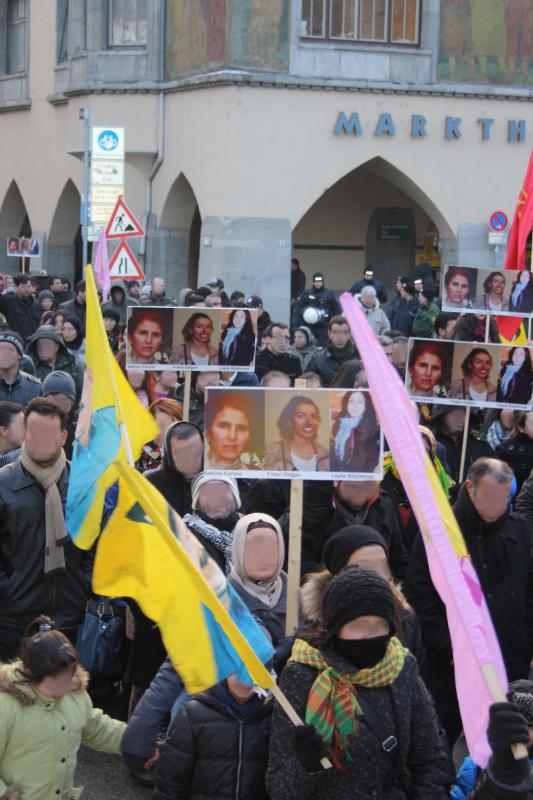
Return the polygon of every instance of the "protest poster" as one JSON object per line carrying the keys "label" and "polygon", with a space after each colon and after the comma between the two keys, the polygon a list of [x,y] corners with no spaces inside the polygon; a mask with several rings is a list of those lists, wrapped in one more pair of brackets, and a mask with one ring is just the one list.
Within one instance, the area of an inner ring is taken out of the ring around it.
{"label": "protest poster", "polygon": [[205,407],[205,470],[213,476],[231,472],[235,478],[271,478],[313,480],[380,480],[382,476],[383,444],[381,431],[368,389],[360,389],[252,388],[207,387]]}
{"label": "protest poster", "polygon": [[214,371],[254,371],[257,339],[257,310],[237,308],[197,308],[149,306],[130,306],[128,314],[126,361],[127,369],[135,370]]}
{"label": "protest poster", "polygon": [[441,281],[442,311],[484,314],[496,314],[500,316],[533,316],[533,276],[529,270],[497,270],[486,268],[447,266],[442,270]]}
{"label": "protest poster", "polygon": [[18,237],[7,237],[7,243],[6,254],[10,257],[35,258],[40,256],[40,242],[38,238]]}
{"label": "protest poster", "polygon": [[406,375],[406,388],[413,400],[426,403],[437,403],[484,408],[512,408],[518,410],[526,410],[531,407],[533,390],[532,347],[470,342],[459,342],[411,338],[409,342]]}

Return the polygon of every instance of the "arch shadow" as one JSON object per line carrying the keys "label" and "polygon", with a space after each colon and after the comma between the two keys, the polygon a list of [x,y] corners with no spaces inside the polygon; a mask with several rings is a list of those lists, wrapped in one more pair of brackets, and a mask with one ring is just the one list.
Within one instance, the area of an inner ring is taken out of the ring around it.
{"label": "arch shadow", "polygon": [[31,225],[25,204],[15,179],[10,184],[0,208],[0,240],[11,236],[28,235],[28,229],[31,233]]}
{"label": "arch shadow", "polygon": [[80,225],[80,217],[81,197],[71,178],[66,183],[62,191],[56,206],[52,221],[48,238],[48,243],[52,245],[65,246],[74,244]]}

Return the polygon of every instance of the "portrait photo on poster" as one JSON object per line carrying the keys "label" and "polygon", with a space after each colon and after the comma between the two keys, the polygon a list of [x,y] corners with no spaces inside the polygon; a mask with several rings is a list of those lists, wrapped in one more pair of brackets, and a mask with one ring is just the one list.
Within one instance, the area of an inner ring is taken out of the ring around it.
{"label": "portrait photo on poster", "polygon": [[382,476],[383,440],[381,429],[367,389],[360,390],[259,388],[242,389],[238,388],[208,387],[206,391],[205,412],[205,469],[213,475],[230,470],[238,478],[300,478],[308,480],[377,480]]}
{"label": "portrait photo on poster", "polygon": [[203,309],[184,307],[137,306],[128,308],[127,347],[126,366],[131,369],[216,372],[227,371],[254,371],[255,359],[257,332],[257,310],[218,308]]}
{"label": "portrait photo on poster", "polygon": [[443,299],[442,306],[443,311],[461,311],[471,313],[496,314],[503,316],[533,316],[533,276],[529,270],[499,270],[487,268],[461,267],[448,266],[443,268],[441,278],[441,295]]}
{"label": "portrait photo on poster", "polygon": [[532,347],[517,345],[489,344],[474,342],[437,342],[433,340],[409,339],[408,366],[406,373],[406,388],[413,399],[419,402],[436,402],[453,405],[470,406],[481,408],[511,408],[524,410],[531,406],[533,399]]}

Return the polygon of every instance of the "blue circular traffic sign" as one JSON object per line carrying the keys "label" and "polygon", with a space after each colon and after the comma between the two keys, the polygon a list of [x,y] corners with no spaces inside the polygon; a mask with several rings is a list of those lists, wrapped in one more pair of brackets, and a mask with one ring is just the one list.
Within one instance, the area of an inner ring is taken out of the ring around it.
{"label": "blue circular traffic sign", "polygon": [[490,217],[489,224],[492,230],[498,232],[503,231],[507,228],[508,222],[508,218],[504,211],[497,211],[492,213]]}

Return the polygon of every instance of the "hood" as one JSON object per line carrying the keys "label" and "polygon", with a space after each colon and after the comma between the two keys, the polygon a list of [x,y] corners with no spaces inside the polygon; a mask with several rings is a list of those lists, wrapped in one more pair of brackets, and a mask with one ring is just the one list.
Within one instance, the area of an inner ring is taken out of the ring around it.
{"label": "hood", "polygon": [[322,599],[326,587],[332,575],[327,569],[322,571],[308,574],[305,582],[301,590],[301,600],[303,617],[311,623],[314,628],[324,628],[321,610]]}
{"label": "hood", "polygon": [[125,281],[121,280],[122,279],[118,279],[112,281],[110,285],[110,292],[109,296],[112,301],[112,294],[113,289],[120,289],[123,291],[125,298],[127,295],[127,289]]}
{"label": "hood", "polygon": [[191,426],[197,430],[200,435],[203,443],[204,439],[202,430],[191,422],[179,421],[169,426],[165,435],[164,443],[163,470],[168,474],[180,477],[184,482],[188,483],[183,476],[175,467],[171,457],[169,444],[169,440],[173,431],[180,425],[186,425]]}
{"label": "hood", "polygon": [[355,302],[356,301],[361,309],[365,312],[378,309],[380,307],[380,303],[377,297],[374,298],[374,304],[371,310],[364,306],[361,300],[361,292],[354,295]]}
{"label": "hood", "polygon": [[59,352],[70,358],[68,350],[61,336],[52,325],[42,325],[37,330],[28,340],[28,344],[26,349],[28,354],[38,361],[35,344],[39,339],[49,339],[55,342],[59,345]]}
{"label": "hood", "polygon": [[[18,660],[7,664],[0,664],[0,692],[8,694],[15,698],[22,706],[29,706],[34,704],[40,696],[34,685],[29,682],[25,682],[22,671],[23,667],[22,661]],[[79,663],[74,674],[73,687],[72,691],[76,691],[87,690],[89,682],[89,675]]]}

